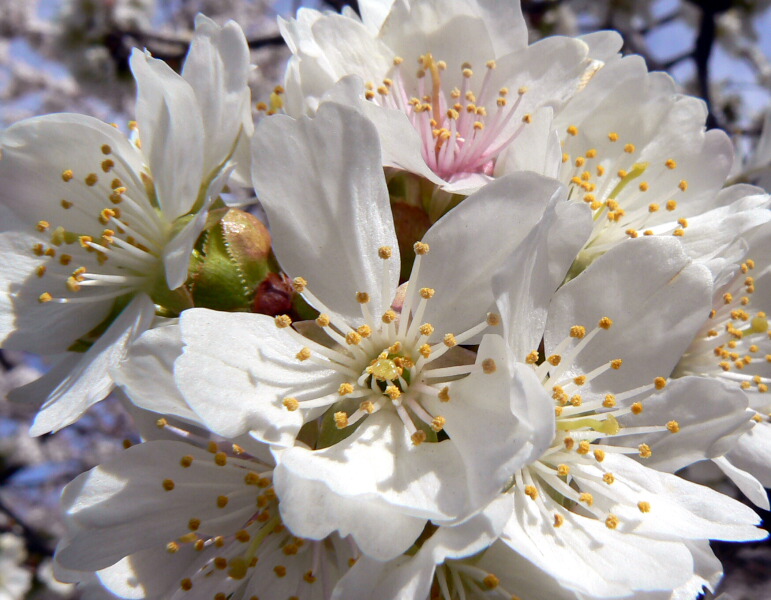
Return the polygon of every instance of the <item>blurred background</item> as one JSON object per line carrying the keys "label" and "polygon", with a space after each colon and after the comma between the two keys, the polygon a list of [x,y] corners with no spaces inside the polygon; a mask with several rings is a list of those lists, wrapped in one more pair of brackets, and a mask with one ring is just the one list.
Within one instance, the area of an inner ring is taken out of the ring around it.
{"label": "blurred background", "polygon": [[[346,5],[358,11],[357,1],[235,0],[0,0],[0,128],[33,115],[65,111],[83,113],[124,125],[134,114],[135,89],[127,64],[132,47],[145,47],[178,70],[186,53],[196,13],[201,12],[222,23],[232,18],[242,26],[249,40],[255,66],[251,81],[254,103],[266,99],[281,80],[288,52],[278,32],[277,16],[291,17],[301,6],[338,12]],[[737,153],[731,182],[750,182],[771,189],[771,0],[523,0],[523,9],[530,23],[532,41],[548,35],[579,35],[602,29],[616,29],[624,38],[624,53],[642,54],[651,70],[667,70],[684,92],[703,98],[709,109],[708,128],[723,127],[734,141]],[[0,600],[94,598],[104,597],[92,590],[81,592],[54,580],[50,560],[63,527],[58,516],[58,500],[62,487],[77,475],[120,451],[125,441],[137,441],[132,420],[115,400],[99,403],[79,422],[56,434],[30,439],[28,431],[35,407],[11,404],[5,399],[8,390],[35,379],[47,366],[34,356],[0,351]],[[727,571],[717,595],[723,600],[771,600],[771,543],[714,545]],[[695,469],[687,475],[733,494],[728,485],[708,469]]]}

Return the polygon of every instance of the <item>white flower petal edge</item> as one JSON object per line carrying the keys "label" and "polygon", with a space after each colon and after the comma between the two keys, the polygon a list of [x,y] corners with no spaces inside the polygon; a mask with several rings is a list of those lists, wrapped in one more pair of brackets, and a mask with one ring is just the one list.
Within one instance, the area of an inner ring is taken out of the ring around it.
{"label": "white flower petal edge", "polygon": [[[147,312],[153,305],[174,314],[191,305],[187,292],[179,288],[186,278],[191,249],[205,222],[206,211],[233,168],[232,155],[248,126],[247,49],[243,35],[233,23],[220,28],[201,16],[193,40],[187,81],[161,62],[136,50],[130,62],[139,87],[137,109],[141,141],[134,132],[129,140],[107,124],[82,115],[50,115],[22,121],[5,130],[0,137],[2,148],[0,201],[3,217],[0,247],[16,258],[0,266],[0,342],[3,346],[51,355],[69,350],[73,353],[37,384],[20,394],[44,394],[35,400],[46,403],[47,412],[32,429],[39,434],[68,425],[112,388],[108,370],[117,364],[131,340],[151,325]],[[206,72],[201,62],[216,56],[216,67]],[[82,379],[76,384],[66,369],[76,368]],[[221,121],[214,112],[228,111]],[[223,100],[211,99],[227,91]]]}

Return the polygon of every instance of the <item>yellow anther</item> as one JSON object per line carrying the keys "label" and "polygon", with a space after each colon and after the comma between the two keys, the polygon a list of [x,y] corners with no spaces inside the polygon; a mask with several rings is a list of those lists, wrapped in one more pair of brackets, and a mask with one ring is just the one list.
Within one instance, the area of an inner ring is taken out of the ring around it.
{"label": "yellow anther", "polygon": [[69,209],[73,206],[73,202],[67,201],[66,199],[62,199],[60,202],[61,207],[66,210]]}
{"label": "yellow anther", "polygon": [[349,423],[348,420],[348,414],[342,411],[338,411],[340,412],[335,412],[333,417],[335,424],[338,429],[343,429],[347,427]]}
{"label": "yellow anther", "polygon": [[303,578],[306,582],[311,584],[315,582],[317,579],[313,574],[313,570],[308,570],[303,576]]}
{"label": "yellow anther", "polygon": [[633,229],[627,229],[625,232],[630,238],[634,239],[638,237],[639,237],[639,232]]}
{"label": "yellow anther", "polygon": [[579,501],[584,503],[589,506],[592,506],[594,501],[592,494],[584,492],[585,493],[581,493],[579,497]]}
{"label": "yellow anther", "polygon": [[391,400],[397,400],[401,395],[401,391],[398,387],[394,385],[389,385],[391,386],[387,386],[384,392]]}
{"label": "yellow anther", "polygon": [[43,232],[47,231],[50,227],[50,223],[49,222],[44,220],[39,220],[36,226],[36,227],[38,231]]}
{"label": "yellow anther", "polygon": [[680,430],[680,426],[678,422],[674,420],[670,420],[666,425],[668,430],[672,433],[678,433]]}
{"label": "yellow anther", "polygon": [[370,327],[369,326],[365,324],[366,325],[362,325],[357,328],[357,333],[363,338],[367,338],[371,336],[372,335],[372,331]]}
{"label": "yellow anther", "polygon": [[579,444],[577,449],[577,453],[581,455],[585,455],[589,453],[591,449],[591,445],[589,441],[587,440],[582,440]]}
{"label": "yellow anther", "polygon": [[586,331],[585,327],[578,325],[571,327],[570,332],[570,338],[582,339],[586,335]]}
{"label": "yellow anther", "polygon": [[217,497],[217,506],[220,508],[224,508],[228,503],[229,499],[227,496],[221,495]]}
{"label": "yellow anther", "polygon": [[562,156],[562,161],[563,163],[567,163],[570,159],[570,155],[566,153],[563,153]]}
{"label": "yellow anther", "polygon": [[618,141],[619,137],[618,133],[614,132],[610,132],[608,135],[608,137],[611,142],[615,142]]}
{"label": "yellow anther", "polygon": [[564,517],[560,514],[555,512],[554,517],[553,525],[556,529],[562,526],[564,522]]}
{"label": "yellow anther", "polygon": [[286,576],[287,572],[287,570],[285,566],[281,565],[278,565],[273,569],[278,578],[282,578]]}
{"label": "yellow anther", "polygon": [[421,297],[424,299],[431,299],[435,294],[435,290],[431,288],[421,288],[419,292]]}
{"label": "yellow anther", "polygon": [[345,382],[340,385],[338,389],[338,395],[342,396],[348,395],[354,392],[354,387],[350,382]]}
{"label": "yellow anther", "polygon": [[666,379],[662,377],[656,377],[654,380],[654,385],[657,390],[660,390],[666,387],[667,383]]}
{"label": "yellow anther", "polygon": [[185,468],[186,468],[190,467],[193,462],[193,456],[189,455],[184,455],[180,460],[180,465]]}
{"label": "yellow anther", "polygon": [[569,403],[574,406],[581,406],[583,401],[582,395],[576,394],[570,398]]}
{"label": "yellow anther", "polygon": [[110,159],[105,159],[107,160],[102,161],[101,166],[102,170],[106,173],[110,171],[115,165],[114,161]]}
{"label": "yellow anther", "polygon": [[428,344],[423,344],[418,350],[421,355],[425,358],[429,358],[431,354],[431,346]]}
{"label": "yellow anther", "polygon": [[624,179],[628,176],[628,172],[625,170],[622,169],[618,171],[617,174],[619,178]]}
{"label": "yellow anther", "polygon": [[439,400],[443,402],[447,402],[450,400],[449,387],[445,386],[439,391],[438,396]]}
{"label": "yellow anther", "polygon": [[527,485],[525,488],[524,493],[528,496],[533,500],[537,499],[539,494],[537,489],[536,487],[531,485]]}
{"label": "yellow anther", "polygon": [[171,491],[175,488],[175,484],[173,480],[169,479],[164,479],[162,483],[163,488],[167,491]]}
{"label": "yellow anther", "polygon": [[394,66],[398,66],[402,64],[404,61],[404,59],[403,58],[399,56],[395,56],[393,60],[393,64]]}
{"label": "yellow anther", "polygon": [[612,369],[616,370],[620,369],[623,363],[622,359],[615,359],[610,362],[610,365]]}
{"label": "yellow anther", "polygon": [[443,339],[443,343],[448,347],[452,347],[457,345],[457,341],[454,335],[450,333],[446,334]]}
{"label": "yellow anther", "polygon": [[315,321],[317,325],[321,327],[325,327],[329,326],[330,322],[330,318],[329,315],[323,313],[318,316]]}
{"label": "yellow anther", "polygon": [[416,255],[425,255],[429,252],[430,248],[428,244],[421,242],[416,242],[413,246],[414,251]]}
{"label": "yellow anther", "polygon": [[39,303],[44,303],[49,302],[53,299],[50,293],[46,292],[43,292],[38,298]]}
{"label": "yellow anther", "polygon": [[214,454],[214,461],[216,465],[221,466],[225,466],[227,463],[227,456],[225,452],[219,451]]}
{"label": "yellow anther", "polygon": [[351,331],[346,334],[345,339],[348,345],[356,345],[360,344],[362,340],[362,336],[356,331]]}
{"label": "yellow anther", "polygon": [[628,143],[624,146],[624,152],[629,154],[634,153],[636,148],[635,148],[634,144]]}
{"label": "yellow anther", "polygon": [[482,369],[485,374],[492,374],[497,370],[497,366],[495,361],[491,358],[488,358],[482,361]]}
{"label": "yellow anther", "polygon": [[574,136],[578,135],[579,131],[577,127],[573,125],[572,125],[567,128],[567,132],[569,135]]}
{"label": "yellow anther", "polygon": [[434,432],[438,432],[442,430],[446,423],[446,419],[441,416],[437,416],[433,418],[431,424],[431,428]]}
{"label": "yellow anther", "polygon": [[527,355],[525,362],[528,364],[535,364],[537,363],[539,359],[539,355],[538,351],[534,350]]}
{"label": "yellow anther", "polygon": [[611,473],[605,473],[603,476],[603,480],[606,484],[610,485],[614,483],[615,482],[615,478],[613,474]]}
{"label": "yellow anther", "polygon": [[583,196],[583,201],[591,204],[595,202],[596,202],[596,197],[594,194],[588,193]]}
{"label": "yellow anther", "polygon": [[297,277],[292,280],[292,286],[295,292],[300,293],[304,291],[308,284],[306,280],[302,277]]}
{"label": "yellow anther", "polygon": [[275,317],[274,321],[276,326],[279,328],[284,328],[289,327],[292,323],[291,318],[287,315],[280,315]]}
{"label": "yellow anther", "polygon": [[38,277],[43,277],[45,274],[47,269],[46,265],[39,265],[36,270],[36,273]]}
{"label": "yellow anther", "polygon": [[108,224],[112,218],[116,216],[116,212],[109,208],[104,208],[100,214],[99,221],[104,225]]}
{"label": "yellow anther", "polygon": [[554,408],[555,412],[555,416],[557,417],[559,417],[562,415],[563,411],[563,407],[559,406],[558,406]]}
{"label": "yellow anther", "polygon": [[678,185],[678,188],[682,191],[684,192],[687,191],[688,187],[688,181],[686,180],[681,180]]}
{"label": "yellow anther", "polygon": [[679,237],[683,236],[685,233],[685,231],[683,229],[679,228],[675,230],[674,230],[672,235]]}
{"label": "yellow anther", "polygon": [[384,260],[389,259],[392,257],[393,252],[391,247],[389,246],[383,246],[378,249],[378,257]]}
{"label": "yellow anther", "polygon": [[421,325],[419,329],[421,335],[426,336],[430,336],[434,332],[434,328],[430,323],[426,323],[422,325]]}
{"label": "yellow anther", "polygon": [[605,174],[605,169],[602,165],[598,165],[596,168],[596,173],[599,178]]}
{"label": "yellow anther", "polygon": [[98,176],[94,173],[89,173],[85,179],[85,183],[89,186],[94,186],[98,181]]}
{"label": "yellow anther", "polygon": [[188,578],[186,578],[182,580],[181,579],[180,586],[183,591],[189,591],[193,588],[192,583],[190,579]]}
{"label": "yellow anther", "polygon": [[575,166],[578,167],[582,167],[585,163],[586,158],[580,156],[576,158],[575,162]]}
{"label": "yellow anther", "polygon": [[669,159],[665,161],[665,166],[669,169],[675,169],[677,166],[677,162],[673,159]]}
{"label": "yellow anther", "polygon": [[361,401],[359,408],[363,411],[369,413],[367,414],[371,414],[376,411],[375,410],[375,406],[373,402],[371,401],[367,400],[362,402]]}
{"label": "yellow anther", "polygon": [[522,117],[522,122],[528,124],[532,123],[533,119],[532,115],[529,112]]}
{"label": "yellow anther", "polygon": [[290,411],[296,411],[299,407],[299,402],[296,398],[292,397],[288,397],[283,399],[283,405]]}
{"label": "yellow anther", "polygon": [[613,324],[613,320],[608,317],[602,317],[599,322],[598,326],[603,329],[606,330],[610,329]]}
{"label": "yellow anther", "polygon": [[564,445],[567,451],[572,450],[575,444],[575,440],[574,439],[570,437],[566,437],[563,442]]}
{"label": "yellow anther", "polygon": [[311,356],[311,351],[308,347],[304,347],[295,355],[298,360],[303,361],[308,360]]}
{"label": "yellow anther", "polygon": [[642,501],[638,502],[637,506],[640,512],[645,513],[649,513],[651,509],[651,506],[649,502],[645,501]]}
{"label": "yellow anther", "polygon": [[640,444],[638,447],[640,457],[643,458],[650,458],[652,455],[652,451],[650,447],[646,444]]}
{"label": "yellow anther", "polygon": [[636,415],[640,415],[643,411],[643,407],[642,403],[638,402],[636,402],[631,405],[631,412]]}
{"label": "yellow anther", "polygon": [[605,520],[605,524],[607,528],[612,529],[616,529],[620,523],[619,519],[616,515],[610,514]]}
{"label": "yellow anther", "polygon": [[494,574],[490,573],[483,578],[482,582],[487,589],[490,590],[496,589],[500,584],[500,580]]}
{"label": "yellow anther", "polygon": [[427,436],[425,432],[421,430],[417,430],[411,437],[412,445],[418,446],[426,440]]}
{"label": "yellow anther", "polygon": [[176,553],[179,549],[180,548],[179,544],[173,541],[171,542],[170,542],[166,545],[166,549],[168,553],[172,554]]}
{"label": "yellow anther", "polygon": [[501,316],[496,313],[489,312],[486,316],[486,322],[488,326],[496,326],[500,325],[501,321]]}
{"label": "yellow anther", "polygon": [[645,192],[649,190],[649,183],[645,182],[641,182],[639,185],[639,189],[641,192]]}
{"label": "yellow anther", "polygon": [[197,531],[199,528],[201,523],[200,519],[195,518],[191,518],[188,523],[188,528],[192,531]]}
{"label": "yellow anther", "polygon": [[60,264],[61,264],[65,266],[69,265],[72,259],[72,256],[67,254],[61,254],[59,260]]}
{"label": "yellow anther", "polygon": [[548,363],[552,365],[553,366],[558,366],[561,362],[562,359],[560,355],[555,355],[550,356],[546,359]]}
{"label": "yellow anther", "polygon": [[564,464],[559,464],[557,467],[557,474],[562,477],[564,477],[568,476],[570,472],[570,468],[568,465]]}
{"label": "yellow anther", "polygon": [[69,169],[63,171],[61,177],[64,182],[68,182],[73,179],[74,175],[73,171]]}
{"label": "yellow anther", "polygon": [[595,458],[598,462],[602,462],[605,460],[606,454],[604,450],[598,449],[593,452]]}
{"label": "yellow anther", "polygon": [[579,375],[573,379],[573,381],[577,386],[581,386],[585,384],[588,378],[584,375]]}

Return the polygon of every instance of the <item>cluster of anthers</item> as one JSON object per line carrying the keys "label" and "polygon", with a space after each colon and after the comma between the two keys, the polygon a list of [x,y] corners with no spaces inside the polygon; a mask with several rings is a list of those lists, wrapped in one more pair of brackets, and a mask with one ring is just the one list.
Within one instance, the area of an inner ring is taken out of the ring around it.
{"label": "cluster of anthers", "polygon": [[[663,425],[643,426],[624,426],[619,419],[628,415],[641,415],[644,410],[643,399],[652,393],[666,387],[667,380],[658,376],[652,383],[615,394],[581,390],[594,379],[611,370],[621,370],[623,359],[614,359],[586,373],[570,376],[566,373],[594,337],[611,328],[613,323],[609,317],[603,317],[591,332],[578,325],[571,327],[569,335],[556,348],[554,353],[542,360],[538,351],[531,352],[526,360],[534,369],[555,402],[556,432],[551,447],[536,461],[516,473],[513,479],[514,488],[536,502],[540,510],[556,529],[561,527],[578,506],[580,513],[592,516],[604,522],[610,530],[620,526],[619,517],[604,510],[617,501],[609,494],[598,501],[594,494],[602,493],[602,486],[598,487],[598,474],[601,473],[601,482],[609,487],[616,481],[615,475],[602,465],[608,454],[637,454],[644,459],[652,455],[651,448],[645,443],[632,447],[618,442],[624,436],[665,432],[678,433],[681,426],[674,419]],[[648,500],[642,499],[636,505],[642,514],[652,509]]]}
{"label": "cluster of anthers", "polygon": [[[740,385],[743,390],[764,393],[768,392],[771,379],[759,373],[767,372],[771,357],[771,335],[767,314],[762,311],[754,311],[750,308],[751,297],[755,290],[755,281],[750,273],[755,267],[755,263],[751,258],[742,263],[737,274],[714,305],[708,320],[681,360],[675,373],[676,376],[712,374],[732,383]],[[758,413],[754,416],[756,421],[769,421],[769,415]]]}
{"label": "cluster of anthers", "polygon": [[[594,252],[603,252],[625,237],[636,238],[640,236],[663,235],[683,236],[688,226],[688,219],[671,217],[662,218],[660,213],[675,213],[679,205],[675,195],[688,191],[688,180],[676,177],[677,161],[671,157],[657,165],[638,161],[634,156],[639,152],[634,143],[622,143],[618,132],[608,132],[607,141],[592,147],[578,150],[579,128],[571,124],[567,129],[567,136],[563,142],[562,166],[560,179],[569,183],[571,199],[581,200],[590,206],[594,220],[594,231],[587,245]],[[645,196],[651,194],[667,200],[650,203]],[[615,147],[623,144],[623,151]]]}
{"label": "cluster of anthers", "polygon": [[[341,563],[346,568],[354,564],[360,553],[353,541],[335,536],[318,541],[295,537],[282,523],[276,494],[272,483],[273,469],[235,444],[220,444],[201,440],[179,459],[178,473],[171,472],[159,484],[166,494],[184,493],[191,476],[184,471],[196,470],[197,504],[202,496],[211,496],[210,505],[191,515],[187,523],[188,533],[166,543],[167,552],[188,564],[179,583],[180,590],[187,591],[196,590],[196,597],[226,600],[241,586],[254,598],[271,590],[295,600],[315,595],[314,588],[332,589],[341,574],[339,570]],[[187,441],[196,441],[189,433],[159,418],[158,426],[182,435]],[[240,522],[242,527],[234,531],[234,522]],[[199,556],[193,560],[189,557],[191,551]]]}
{"label": "cluster of anthers", "polygon": [[521,117],[519,126],[514,129],[511,125],[527,89],[520,86],[515,100],[511,101],[509,88],[504,87],[494,90],[492,80],[496,64],[494,60],[487,61],[485,75],[477,91],[472,90],[473,68],[468,62],[461,65],[462,85],[453,87],[448,93],[442,86],[442,72],[447,70],[447,64],[428,53],[418,58],[417,89],[410,89],[413,85],[402,73],[403,57],[394,57],[392,73],[378,86],[371,82],[366,83],[365,97],[379,105],[405,113],[422,138],[422,155],[428,166],[442,179],[451,180],[454,176],[473,173],[492,175],[496,158],[520,133],[533,118],[528,113]]}
{"label": "cluster of anthers", "polygon": [[[80,175],[70,168],[62,171],[63,197],[58,203],[63,213],[57,221],[40,220],[35,226],[35,238],[46,240],[34,244],[31,251],[38,257],[51,257],[37,268],[37,277],[48,276],[54,280],[51,290],[41,293],[37,301],[68,303],[103,301],[145,288],[160,269],[160,256],[168,234],[168,225],[159,217],[152,178],[144,172],[138,175],[131,166],[106,143],[99,148],[104,158],[96,171]],[[133,121],[130,127],[137,128]]]}
{"label": "cluster of anthers", "polygon": [[[306,397],[287,397],[282,401],[289,411],[327,407],[344,400],[351,409],[334,412],[334,422],[339,430],[351,427],[369,415],[388,407],[394,409],[407,429],[414,444],[418,445],[427,440],[429,435],[441,433],[446,423],[444,416],[430,413],[421,402],[422,397],[433,397],[447,403],[450,399],[449,382],[477,371],[492,373],[497,369],[494,360],[490,358],[475,363],[438,367],[434,363],[454,348],[501,321],[498,315],[489,312],[480,323],[461,333],[445,333],[437,343],[428,343],[435,331],[430,322],[422,322],[428,303],[435,294],[435,289],[416,287],[422,258],[429,252],[429,245],[418,241],[414,246],[416,256],[400,315],[391,307],[377,319],[369,309],[370,295],[364,291],[356,294],[364,323],[359,326],[350,325],[330,310],[310,291],[306,279],[294,278],[294,289],[321,313],[316,321],[334,344],[331,348],[313,341],[291,328],[291,319],[285,315],[276,317],[275,323],[295,338],[301,346],[295,357],[300,361],[310,360],[338,372],[342,380],[336,394]],[[389,289],[388,268],[384,268],[382,298],[393,298],[394,290]],[[383,262],[392,258],[391,247],[380,247],[378,253]]]}

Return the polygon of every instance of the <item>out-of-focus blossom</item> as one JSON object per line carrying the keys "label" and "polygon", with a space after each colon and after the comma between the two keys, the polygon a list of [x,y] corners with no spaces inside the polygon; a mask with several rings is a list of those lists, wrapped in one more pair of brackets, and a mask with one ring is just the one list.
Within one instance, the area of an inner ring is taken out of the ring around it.
{"label": "out-of-focus blossom", "polygon": [[24,540],[12,533],[2,533],[0,537],[0,600],[22,600],[30,589],[32,577],[31,571],[22,565],[27,557]]}

